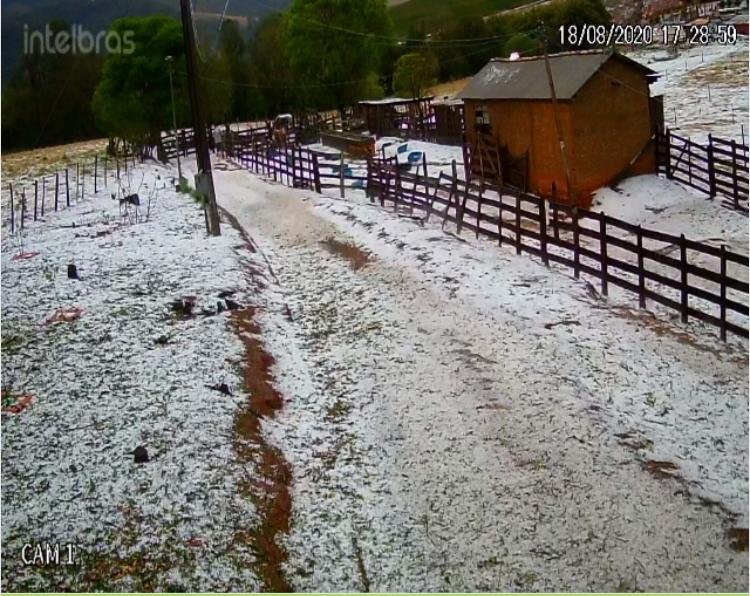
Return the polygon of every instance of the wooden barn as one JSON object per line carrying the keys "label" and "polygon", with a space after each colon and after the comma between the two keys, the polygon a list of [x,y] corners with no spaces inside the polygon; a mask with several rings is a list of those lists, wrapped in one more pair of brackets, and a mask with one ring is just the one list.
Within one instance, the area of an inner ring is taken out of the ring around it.
{"label": "wooden barn", "polygon": [[[470,171],[492,177],[500,177],[502,183],[509,183],[545,197],[554,197],[560,202],[585,206],[590,204],[593,191],[623,176],[656,172],[656,145],[654,133],[662,124],[661,97],[651,99],[649,85],[657,74],[644,66],[611,50],[594,50],[549,55],[549,62],[557,103],[555,111],[544,57],[491,60],[467,85],[458,96],[464,103],[467,154],[471,155]],[[494,145],[479,168],[478,162],[482,147]],[[565,157],[568,163],[567,173],[559,139],[557,118],[565,149]]]}

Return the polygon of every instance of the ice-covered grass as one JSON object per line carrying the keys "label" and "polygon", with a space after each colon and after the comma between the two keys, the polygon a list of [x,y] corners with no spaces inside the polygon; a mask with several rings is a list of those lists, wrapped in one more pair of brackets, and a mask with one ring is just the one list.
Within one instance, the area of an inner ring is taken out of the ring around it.
{"label": "ice-covered grass", "polygon": [[676,133],[701,143],[706,142],[709,133],[719,137],[741,141],[744,127],[744,142],[748,144],[748,39],[740,37],[735,45],[710,44],[705,46],[697,45],[687,48],[680,48],[676,51],[654,46],[631,52],[629,56],[661,74],[658,81],[651,85],[651,95],[664,95],[664,120],[666,125]]}
{"label": "ice-covered grass", "polygon": [[[747,348],[742,342],[726,346],[700,327],[687,329],[623,305],[617,298],[603,300],[566,274],[465,233],[460,239],[434,219],[426,225],[371,204],[356,190],[342,200],[262,182],[245,171],[218,174],[220,201],[246,226],[278,278],[268,310],[259,317],[269,349],[277,357],[276,378],[289,403],[269,430],[292,464],[294,513],[291,531],[283,541],[290,554],[286,574],[297,590],[619,590],[746,589],[747,557],[730,549],[726,529],[747,524]],[[368,252],[368,262],[355,270],[345,258],[320,243],[332,239]],[[289,307],[289,317],[279,316],[282,305]]]}
{"label": "ice-covered grass", "polygon": [[[2,242],[3,403],[17,394],[31,394],[32,401],[21,413],[2,413],[3,590],[149,590],[153,589],[212,590],[255,590],[261,586],[253,568],[255,553],[236,534],[259,523],[255,507],[238,488],[241,481],[256,474],[253,463],[239,461],[233,448],[235,413],[247,398],[242,387],[243,344],[234,332],[227,312],[218,313],[219,292],[230,291],[234,300],[243,304],[255,299],[242,272],[239,259],[251,260],[238,233],[226,224],[220,238],[207,238],[202,210],[188,195],[176,193],[171,186],[172,170],[151,164],[133,172],[142,200],[152,194],[149,221],[134,222],[109,195],[114,186],[62,212],[52,213],[14,236],[5,233]],[[77,566],[24,566],[21,556],[23,544],[75,544]],[[46,323],[59,308],[82,308],[81,317],[71,322]],[[195,296],[192,316],[173,310],[172,301]],[[134,448],[145,446],[150,461],[134,463]],[[226,395],[208,387],[226,382],[233,395]],[[67,265],[75,263],[80,280],[67,278]],[[39,254],[28,259],[16,259],[19,252]],[[145,201],[139,215],[145,218]]]}

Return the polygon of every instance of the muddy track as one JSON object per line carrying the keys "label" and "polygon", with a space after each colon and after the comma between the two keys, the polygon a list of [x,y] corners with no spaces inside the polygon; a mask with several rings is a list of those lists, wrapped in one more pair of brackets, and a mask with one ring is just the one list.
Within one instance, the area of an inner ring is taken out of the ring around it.
{"label": "muddy track", "polygon": [[[249,399],[236,414],[234,425],[234,448],[239,461],[255,467],[254,475],[242,483],[240,489],[243,495],[255,504],[261,522],[253,529],[236,531],[235,543],[250,546],[256,558],[256,571],[267,592],[289,592],[294,590],[284,577],[282,569],[288,553],[279,543],[279,534],[289,532],[292,507],[290,485],[292,478],[291,466],[286,460],[281,450],[267,441],[262,430],[262,419],[272,417],[284,406],[284,399],[275,387],[271,370],[276,360],[265,350],[260,338],[261,330],[255,319],[258,307],[250,306],[232,313],[234,327],[245,347],[243,383]],[[251,240],[233,217],[224,211],[226,218],[241,234],[248,250],[257,252]],[[259,272],[247,266],[245,273],[252,278],[252,285],[259,290],[266,286],[255,277]]]}

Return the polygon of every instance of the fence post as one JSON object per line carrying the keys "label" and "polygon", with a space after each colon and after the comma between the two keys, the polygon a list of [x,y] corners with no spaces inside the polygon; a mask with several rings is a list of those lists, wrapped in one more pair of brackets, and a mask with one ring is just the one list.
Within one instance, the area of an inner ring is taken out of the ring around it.
{"label": "fence post", "polygon": [[708,162],[709,190],[710,198],[713,199],[716,195],[715,165],[714,159],[713,142],[712,136],[709,132],[708,139],[707,154]]}
{"label": "fence post", "polygon": [[516,193],[516,209],[515,213],[516,235],[516,252],[519,256],[522,252],[521,231],[521,217],[520,213],[521,207],[521,202],[520,193]]}
{"label": "fence post", "polygon": [[692,142],[688,136],[687,143],[687,158],[688,174],[689,180],[688,184],[693,187],[692,178],[692,159],[693,155],[692,150]]}
{"label": "fence post", "polygon": [[[312,153],[313,171],[315,192],[321,195],[321,188],[319,167],[317,155],[318,154]],[[369,161],[368,163],[368,173],[369,171]]]}
{"label": "fence post", "polygon": [[26,214],[26,197],[25,190],[22,190],[21,209],[21,229],[25,228],[24,227],[24,222]]}
{"label": "fence post", "polygon": [[43,219],[45,212],[45,207],[46,185],[46,179],[44,176],[42,179],[43,184],[42,185],[41,206],[40,215]]}
{"label": "fence post", "polygon": [[59,172],[56,172],[55,177],[55,190],[54,209],[56,213],[58,210],[59,187]]}
{"label": "fence post", "polygon": [[481,185],[480,183],[479,191],[476,202],[477,203],[476,218],[476,232],[475,236],[478,240],[481,221],[482,206],[484,198],[483,196],[484,188],[484,181],[483,179]]}
{"label": "fence post", "polygon": [[734,206],[736,210],[739,206],[739,191],[738,186],[737,163],[737,149],[736,142],[733,138],[731,141],[732,151],[732,168],[733,188],[733,192]]}
{"label": "fence post", "polygon": [[554,238],[556,243],[559,242],[559,211],[556,202],[551,202],[552,212],[551,223],[553,227],[553,232]]}
{"label": "fence post", "polygon": [[401,174],[396,160],[395,172],[394,205],[394,211],[398,212],[399,205],[402,201],[402,189]]}
{"label": "fence post", "polygon": [[726,247],[723,243],[721,247],[720,268],[720,336],[722,341],[726,341],[726,279],[727,275],[726,256]]}
{"label": "fence post", "polygon": [[499,196],[499,203],[498,226],[498,240],[499,246],[502,246],[503,216],[503,194],[502,189],[500,189]]}
{"label": "fence post", "polygon": [[671,163],[671,132],[668,127],[665,132],[665,163],[666,176],[669,180],[672,178]]}
{"label": "fence post", "polygon": [[540,220],[540,244],[542,260],[545,265],[549,266],[549,261],[547,247],[547,214],[546,199],[540,198],[539,208]]}
{"label": "fence post", "polygon": [[607,296],[608,294],[607,265],[607,255],[606,232],[606,216],[604,213],[600,213],[600,259],[601,279],[602,295]]}
{"label": "fence post", "polygon": [[643,238],[641,225],[639,224],[637,228],[637,251],[638,273],[638,283],[639,305],[640,308],[646,308],[645,285],[644,258],[643,251]]}
{"label": "fence post", "polygon": [[342,151],[340,154],[340,171],[339,175],[340,181],[340,196],[342,199],[345,198],[344,181],[344,156]]}
{"label": "fence post", "polygon": [[680,262],[681,284],[680,290],[681,292],[681,319],[684,324],[688,321],[688,279],[686,243],[684,234],[680,234]]}
{"label": "fence post", "polygon": [[15,232],[15,222],[14,201],[13,186],[12,183],[9,185],[10,189],[10,218],[11,232]]}
{"label": "fence post", "polygon": [[70,200],[69,175],[69,171],[67,167],[66,167],[65,171],[66,191],[66,206],[69,207],[70,205]]}
{"label": "fence post", "polygon": [[38,191],[38,182],[36,179],[34,182],[34,209],[33,220],[37,222],[37,213]]}
{"label": "fence post", "polygon": [[295,149],[293,145],[291,149],[292,169],[292,187],[295,188],[297,183],[296,180],[297,180],[296,173],[296,160]]}
{"label": "fence post", "polygon": [[[423,159],[423,163],[424,183],[423,185],[426,197],[430,196],[429,195],[429,179],[427,167],[426,154],[425,152],[422,153]],[[432,204],[428,204],[426,211],[425,221],[428,221],[431,213]],[[414,197],[416,194],[417,188],[415,183],[413,199],[412,200],[414,203]],[[425,202],[429,199],[425,198]]]}
{"label": "fence post", "polygon": [[108,162],[108,158],[105,154],[104,158],[103,169],[103,174],[104,186],[106,190],[107,184],[107,174]]}
{"label": "fence post", "polygon": [[98,155],[95,155],[94,172],[94,193],[96,194],[98,191],[97,181],[98,171]]}

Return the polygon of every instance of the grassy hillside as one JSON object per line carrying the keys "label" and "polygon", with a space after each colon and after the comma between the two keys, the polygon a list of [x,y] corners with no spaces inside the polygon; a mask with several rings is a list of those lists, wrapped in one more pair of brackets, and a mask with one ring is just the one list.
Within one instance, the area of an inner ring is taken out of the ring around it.
{"label": "grassy hillside", "polygon": [[531,0],[410,0],[401,4],[391,6],[389,10],[397,33],[403,35],[408,34],[410,30],[419,29],[429,32],[439,28],[443,25],[464,17],[473,16],[484,16],[503,10],[529,3]]}

